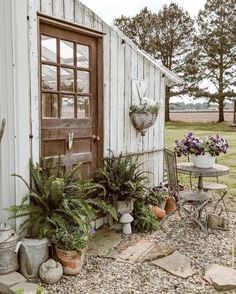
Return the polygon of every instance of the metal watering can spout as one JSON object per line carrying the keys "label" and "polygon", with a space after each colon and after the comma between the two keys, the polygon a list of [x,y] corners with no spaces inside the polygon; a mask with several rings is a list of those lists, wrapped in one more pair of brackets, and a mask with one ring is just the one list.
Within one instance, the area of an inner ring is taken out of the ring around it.
{"label": "metal watering can spout", "polygon": [[21,241],[20,240],[17,244],[15,249],[15,253],[20,253],[19,255],[19,259],[20,271],[25,278],[29,279],[33,277],[32,274],[33,274],[32,269],[32,264],[31,266],[28,250],[26,245]]}

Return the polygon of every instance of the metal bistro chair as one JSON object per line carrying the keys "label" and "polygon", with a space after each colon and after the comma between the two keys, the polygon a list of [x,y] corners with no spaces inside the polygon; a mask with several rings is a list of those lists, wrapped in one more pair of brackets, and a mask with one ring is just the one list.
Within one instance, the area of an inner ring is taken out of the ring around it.
{"label": "metal bistro chair", "polygon": [[[177,208],[176,210],[179,214],[181,218],[176,227],[173,228],[169,234],[171,236],[174,230],[187,221],[190,220],[194,221],[197,224],[208,234],[207,227],[207,216],[206,205],[208,204],[209,200],[208,194],[204,192],[195,191],[189,190],[191,191],[179,191],[178,178],[176,157],[176,153],[165,148],[164,153],[165,160],[168,182],[168,186],[169,192],[175,199]],[[206,212],[206,217],[205,226],[202,220],[202,212],[204,209]],[[167,219],[171,214],[166,217]]]}
{"label": "metal bistro chair", "polygon": [[[219,195],[219,199],[217,199],[216,203],[214,206],[214,210],[215,212],[217,208],[222,202],[224,207],[224,208],[228,218],[229,216],[229,215],[227,207],[224,199],[227,193],[227,189],[228,189],[227,185],[223,184],[224,183],[219,183],[219,179],[217,175],[216,177],[216,181],[215,182],[203,183],[203,191],[208,192],[216,191]],[[191,173],[189,174],[190,184],[191,189],[196,188],[196,185],[193,184],[192,177],[193,177]],[[221,205],[221,210],[220,215],[223,211],[223,209]],[[190,161],[189,157],[188,156],[188,161]],[[217,161],[216,162],[217,164]]]}

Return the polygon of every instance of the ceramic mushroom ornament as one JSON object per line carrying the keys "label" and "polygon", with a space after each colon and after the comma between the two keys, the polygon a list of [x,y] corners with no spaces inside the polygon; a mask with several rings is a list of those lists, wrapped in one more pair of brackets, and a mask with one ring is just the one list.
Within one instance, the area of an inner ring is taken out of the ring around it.
{"label": "ceramic mushroom ornament", "polygon": [[128,235],[132,233],[131,224],[132,220],[133,222],[133,218],[129,213],[126,213],[122,214],[122,215],[120,219],[120,223],[122,223],[123,227],[122,225],[122,230],[123,234],[124,234]]}

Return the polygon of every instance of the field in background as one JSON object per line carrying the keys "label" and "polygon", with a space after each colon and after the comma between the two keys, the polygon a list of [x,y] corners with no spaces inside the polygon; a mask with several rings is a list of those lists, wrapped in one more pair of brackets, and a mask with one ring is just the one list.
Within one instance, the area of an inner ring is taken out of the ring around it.
{"label": "field in background", "polygon": [[[183,112],[179,111],[181,112],[170,112],[170,119],[173,121],[195,122],[214,122],[218,121],[218,112],[204,112],[198,111],[200,112],[195,111],[189,112]],[[224,116],[226,122],[234,123],[233,122],[233,112],[231,111],[225,111]]]}
{"label": "field in background", "polygon": [[[230,167],[230,175],[220,177],[218,181],[226,183],[229,188],[229,192],[230,196],[235,196],[236,200],[236,128],[231,127],[226,123],[216,123],[212,124],[206,123],[175,122],[170,122],[166,123],[165,132],[165,146],[171,149],[175,148],[174,147],[174,142],[176,139],[180,139],[184,137],[184,135],[190,131],[197,136],[202,137],[206,137],[211,134],[213,135],[218,134],[228,140],[230,147],[230,149],[228,153],[218,157],[218,163],[226,165]],[[186,176],[181,176],[180,180],[187,184],[190,182]],[[183,161],[187,159],[183,156],[177,159],[180,161]]]}

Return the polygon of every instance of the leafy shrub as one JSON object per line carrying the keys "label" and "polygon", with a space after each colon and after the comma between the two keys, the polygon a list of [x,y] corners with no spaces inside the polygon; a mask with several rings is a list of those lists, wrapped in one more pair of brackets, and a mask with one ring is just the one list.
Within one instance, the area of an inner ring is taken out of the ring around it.
{"label": "leafy shrub", "polygon": [[142,232],[149,231],[153,231],[157,229],[159,224],[155,217],[151,212],[148,205],[147,205],[143,202],[135,202],[134,207],[134,220],[133,225],[135,230]]}

